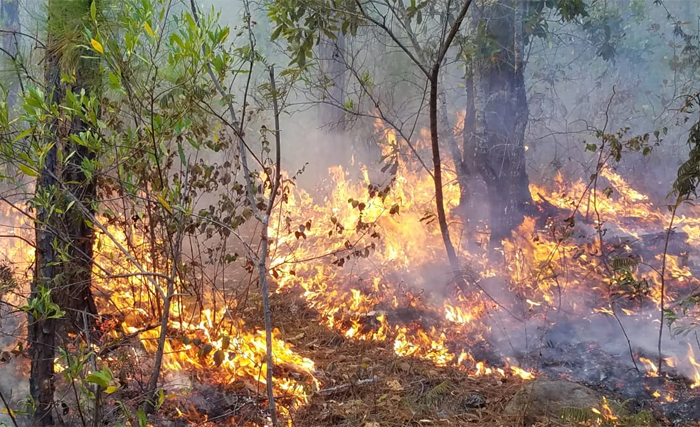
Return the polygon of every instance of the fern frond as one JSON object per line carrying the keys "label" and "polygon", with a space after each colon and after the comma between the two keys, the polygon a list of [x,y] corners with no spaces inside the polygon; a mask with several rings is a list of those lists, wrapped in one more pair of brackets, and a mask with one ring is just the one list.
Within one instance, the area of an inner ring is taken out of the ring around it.
{"label": "fern frond", "polygon": [[451,391],[452,387],[452,383],[448,381],[444,381],[437,385],[430,390],[421,397],[421,401],[429,405],[432,405],[438,402],[446,395]]}
{"label": "fern frond", "polygon": [[611,260],[611,267],[615,270],[630,269],[634,268],[639,265],[639,261],[637,258],[629,257],[616,257]]}
{"label": "fern frond", "polygon": [[559,418],[564,421],[570,422],[581,423],[587,423],[598,419],[598,416],[588,408],[562,407],[559,412]]}

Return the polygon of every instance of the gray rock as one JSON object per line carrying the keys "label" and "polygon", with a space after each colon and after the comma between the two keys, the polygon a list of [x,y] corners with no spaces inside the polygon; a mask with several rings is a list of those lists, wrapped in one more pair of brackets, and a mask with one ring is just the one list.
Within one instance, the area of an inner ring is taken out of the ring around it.
{"label": "gray rock", "polygon": [[508,415],[519,415],[527,425],[542,417],[551,418],[558,418],[562,408],[585,408],[598,407],[602,400],[602,394],[598,393],[587,387],[564,380],[547,380],[543,379],[526,383],[511,399],[507,404],[504,411]]}
{"label": "gray rock", "polygon": [[475,409],[482,408],[486,406],[486,402],[484,397],[480,394],[476,393],[472,393],[465,397],[462,401],[462,406],[466,409]]}

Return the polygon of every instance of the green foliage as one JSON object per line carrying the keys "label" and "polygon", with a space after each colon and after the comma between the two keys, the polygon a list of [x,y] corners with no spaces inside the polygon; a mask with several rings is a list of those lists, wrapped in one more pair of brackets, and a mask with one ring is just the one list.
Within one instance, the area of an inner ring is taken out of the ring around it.
{"label": "green foliage", "polygon": [[[200,257],[176,264],[181,294],[190,293],[195,281],[208,280],[201,275],[202,264],[231,263],[239,258],[239,253],[229,253],[226,237],[254,216],[238,168],[238,153],[232,149],[232,125],[223,116],[223,103],[243,100],[219,96],[206,64],[226,87],[236,76],[248,74],[250,60],[264,65],[264,59],[252,46],[230,47],[230,27],[220,25],[217,12],[199,13],[199,25],[188,11],[174,6],[170,0],[127,0],[108,10],[106,1],[51,0],[49,33],[54,37],[53,52],[60,57],[61,93],[47,94],[38,77],[28,82],[15,112],[0,101],[0,155],[3,169],[0,178],[6,183],[30,187],[47,171],[48,158],[55,154],[56,185],[39,186],[29,203],[31,209],[44,212],[46,225],[58,225],[52,245],[58,254],[53,265],[70,265],[73,254],[67,250],[72,236],[64,230],[73,213],[86,206],[94,209],[96,220],[151,238],[146,245],[125,244],[145,267],[167,272],[176,263],[174,243],[179,226],[200,251]],[[85,346],[60,350],[65,367],[61,375],[77,392],[76,400],[84,405],[88,399],[98,403],[96,390],[114,402],[119,385],[108,365],[92,367],[95,354]],[[66,313],[52,298],[51,289],[66,279],[58,268],[52,284],[38,287],[36,294],[21,309],[37,319],[59,319]],[[98,198],[82,205],[66,191],[90,183],[96,184]],[[204,343],[200,355],[220,366],[227,354]],[[253,174],[253,191],[264,209],[265,174]],[[124,412],[132,424],[146,425],[145,413]],[[197,215],[191,210],[194,203],[205,198],[212,204]],[[81,67],[89,67],[96,80],[85,82]],[[249,114],[255,112],[251,95],[246,104]],[[102,259],[95,262],[120,264],[127,261]],[[166,398],[161,389],[156,406],[160,406]],[[262,143],[264,153],[270,154],[269,142]],[[11,284],[0,281],[0,294]],[[153,309],[152,301],[137,308]],[[84,221],[89,227],[98,228],[94,221]],[[57,171],[81,172],[65,176]],[[259,154],[262,165],[268,156]],[[151,295],[158,294],[156,289],[147,290]]]}
{"label": "green foliage", "polygon": [[307,64],[308,59],[312,57],[312,50],[322,35],[332,40],[336,39],[336,32],[355,36],[358,28],[362,23],[360,10],[354,0],[275,0],[268,4],[268,16],[273,25],[272,40],[283,39],[287,42],[288,50],[292,57],[291,64],[303,69]]}
{"label": "green foliage", "polygon": [[[634,273],[631,266],[626,267],[622,266],[614,267],[614,273],[611,282],[611,290],[613,294],[613,297],[617,296],[629,299],[633,299],[642,300],[650,295],[651,287],[647,279],[638,279]],[[619,258],[614,260],[612,261],[619,260]]]}
{"label": "green foliage", "polygon": [[[697,196],[697,189],[700,182],[700,119],[691,126],[688,136],[688,143],[690,147],[688,158],[679,168],[677,173],[677,177],[673,185],[673,190],[676,195],[683,199],[687,199],[693,196]],[[700,94],[697,94],[687,99],[683,111],[687,113],[693,113],[700,104]]]}
{"label": "green foliage", "polygon": [[28,298],[26,305],[20,307],[21,310],[31,315],[36,320],[59,319],[65,317],[65,311],[62,310],[59,305],[54,302],[51,297],[51,289],[45,286],[38,286],[37,291],[37,295],[33,298]]}

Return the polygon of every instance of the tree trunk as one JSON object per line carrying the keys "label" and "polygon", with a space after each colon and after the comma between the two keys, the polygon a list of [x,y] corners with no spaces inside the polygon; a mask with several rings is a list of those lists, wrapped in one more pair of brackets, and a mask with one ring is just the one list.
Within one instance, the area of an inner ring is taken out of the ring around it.
{"label": "tree trunk", "polygon": [[[31,365],[30,372],[30,393],[35,403],[34,426],[49,426],[53,425],[54,365],[56,321],[51,319],[34,318],[30,312],[28,322],[28,339],[30,346]],[[47,210],[40,205],[37,209],[37,223],[35,227],[36,254],[35,259],[35,276],[31,286],[31,299],[40,298],[42,287],[53,290],[55,287],[56,268],[55,262],[57,258],[53,245],[54,237],[52,222]],[[56,169],[57,161],[57,149],[55,145],[47,154],[42,172],[37,183],[36,193],[50,192],[56,181],[52,172]]]}
{"label": "tree trunk", "polygon": [[[29,315],[29,338],[31,349],[30,391],[37,408],[34,417],[34,424],[38,426],[53,426],[54,359],[57,334],[70,330],[76,332],[84,330],[84,312],[90,322],[97,312],[90,288],[94,235],[79,210],[73,207],[64,214],[54,213],[49,216],[45,206],[37,204],[35,279],[32,284],[32,298],[40,297],[42,288],[50,288],[52,300],[67,314],[65,319],[37,319]],[[50,124],[55,143],[48,153],[36,186],[36,195],[49,194],[51,204],[66,208],[72,199],[62,191],[68,191],[91,212],[96,195],[95,181],[87,177],[79,168],[84,159],[93,160],[95,155],[88,148],[70,141],[70,135],[86,131],[88,126],[76,117],[67,122],[57,118]],[[51,104],[60,104],[65,101],[67,85],[61,81],[61,74],[75,75],[74,92],[96,88],[97,65],[91,59],[79,58],[70,70],[63,70],[62,49],[66,48],[60,32],[71,32],[71,28],[57,28],[56,21],[65,26],[69,23],[77,25],[88,12],[89,2],[49,0],[48,8],[49,14],[47,45],[45,51],[45,69],[46,101]],[[54,244],[65,245],[68,261],[61,260]],[[59,150],[63,151],[62,159],[70,158],[65,164],[59,164]],[[76,10],[76,5],[84,5],[84,10]]]}
{"label": "tree trunk", "polygon": [[523,18],[527,3],[519,0],[501,0],[496,2],[484,1],[474,9],[470,21],[470,28],[473,35],[478,34],[480,24],[488,36],[476,38],[477,52],[472,59],[471,76],[473,107],[473,130],[476,165],[488,191],[489,213],[489,225],[491,229],[491,247],[497,247],[518,226],[532,205],[525,160],[524,139],[528,118],[528,110],[524,77],[524,43]]}
{"label": "tree trunk", "polygon": [[324,101],[320,106],[320,116],[323,125],[330,127],[338,131],[343,131],[345,128],[345,113],[341,107],[345,102],[345,82],[346,66],[344,58],[345,52],[345,36],[339,31],[337,31],[335,41],[323,35],[319,43],[319,53],[321,69],[324,86]]}
{"label": "tree trunk", "polygon": [[434,68],[430,80],[429,109],[431,145],[433,164],[433,173],[436,195],[436,205],[437,215],[441,233],[450,265],[454,274],[458,274],[460,269],[460,264],[450,237],[444,204],[442,173],[442,168],[439,143],[438,122],[438,91],[439,61]]}
{"label": "tree trunk", "polygon": [[464,170],[469,171],[469,191],[465,192],[460,202],[460,210],[464,212],[469,223],[477,224],[486,222],[488,218],[488,206],[482,202],[487,199],[488,192],[483,179],[479,173],[476,154],[475,115],[473,77],[471,69],[467,69],[467,76],[465,80],[465,87],[467,104],[463,126],[462,145],[463,166]]}
{"label": "tree trunk", "polygon": [[[3,34],[3,48],[12,61],[14,62],[18,53],[18,37],[15,33],[20,31],[19,4],[19,0],[2,0],[0,5],[3,22],[3,27],[8,33]],[[13,76],[10,82],[7,98],[7,102],[10,107],[14,107],[16,103],[18,88],[18,82],[14,81],[16,76]]]}

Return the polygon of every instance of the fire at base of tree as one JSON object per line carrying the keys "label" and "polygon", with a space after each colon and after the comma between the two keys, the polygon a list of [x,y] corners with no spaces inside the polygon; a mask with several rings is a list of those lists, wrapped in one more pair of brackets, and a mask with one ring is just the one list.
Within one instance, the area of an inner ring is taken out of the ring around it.
{"label": "fire at base of tree", "polygon": [[0,426],[215,426],[564,425],[613,426],[700,425],[700,375],[698,327],[700,212],[694,203],[700,175],[698,141],[699,6],[691,2],[546,0],[346,0],[244,1],[237,5],[189,0],[2,0],[3,75],[0,127]]}

